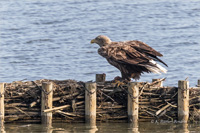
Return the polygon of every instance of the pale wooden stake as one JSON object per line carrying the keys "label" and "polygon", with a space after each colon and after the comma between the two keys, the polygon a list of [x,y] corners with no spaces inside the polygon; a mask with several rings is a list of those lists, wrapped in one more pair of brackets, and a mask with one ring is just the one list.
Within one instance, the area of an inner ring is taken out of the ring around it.
{"label": "pale wooden stake", "polygon": [[86,85],[85,96],[85,121],[86,123],[90,123],[93,126],[97,125],[96,124],[96,83],[92,82],[88,82],[84,85]]}
{"label": "pale wooden stake", "polygon": [[131,82],[128,87],[128,122],[134,122],[132,123],[138,122],[138,118],[139,102],[139,83],[137,82]]}
{"label": "pale wooden stake", "polygon": [[[157,87],[163,87],[163,81],[161,81],[159,82],[152,86]],[[159,79],[152,79],[152,82],[161,80]]]}
{"label": "pale wooden stake", "polygon": [[178,120],[184,123],[186,123],[188,121],[189,115],[189,81],[184,80],[180,80],[179,82],[178,80]]}
{"label": "pale wooden stake", "polygon": [[66,108],[70,108],[72,106],[70,105],[65,105],[57,107],[46,109],[44,109],[43,112],[47,112],[45,113],[50,112],[63,109]]}
{"label": "pale wooden stake", "polygon": [[4,108],[4,94],[5,90],[4,89],[4,83],[0,83],[0,128],[4,128],[4,113],[5,115]]}
{"label": "pale wooden stake", "polygon": [[179,133],[183,132],[181,133],[190,133],[190,130],[188,128],[188,123],[181,123],[180,126],[179,130],[180,128]]}
{"label": "pale wooden stake", "polygon": [[105,82],[106,74],[96,74],[96,82]]}
{"label": "pale wooden stake", "polygon": [[41,100],[41,108],[42,124],[44,124],[51,125],[52,123],[52,112],[44,112],[45,109],[52,109],[52,105],[53,93],[53,86],[51,82],[43,82],[42,85],[42,90],[43,88],[41,95],[42,95]]}
{"label": "pale wooden stake", "polygon": [[138,127],[139,123],[138,122],[132,123],[132,122],[128,124],[128,132],[126,133],[140,133],[138,129],[139,125]]}

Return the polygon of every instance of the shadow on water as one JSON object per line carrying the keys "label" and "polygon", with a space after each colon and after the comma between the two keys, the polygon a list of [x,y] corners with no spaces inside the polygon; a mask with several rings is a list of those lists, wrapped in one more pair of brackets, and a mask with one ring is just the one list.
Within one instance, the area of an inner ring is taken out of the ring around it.
{"label": "shadow on water", "polygon": [[97,123],[97,126],[92,126],[85,123],[54,123],[52,127],[47,127],[43,125],[39,124],[5,124],[5,129],[1,128],[1,133],[19,133],[23,132],[26,133],[30,132],[35,133],[33,132],[50,133],[98,133],[115,132],[119,133],[124,132],[130,133],[157,132],[178,132],[182,133],[197,132],[200,130],[200,123],[196,124],[178,123],[158,123],[140,122],[139,124],[129,123]]}

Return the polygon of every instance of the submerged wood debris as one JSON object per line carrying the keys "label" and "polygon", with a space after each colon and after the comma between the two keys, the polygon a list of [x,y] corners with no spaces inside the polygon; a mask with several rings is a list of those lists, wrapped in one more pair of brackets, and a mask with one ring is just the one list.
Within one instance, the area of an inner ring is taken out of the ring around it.
{"label": "submerged wood debris", "polygon": [[[16,81],[11,83],[6,83],[5,92],[5,122],[23,122],[36,123],[41,121],[41,107],[40,102],[42,87],[42,82],[46,82],[48,81],[53,82],[53,109],[46,109],[45,112],[53,111],[53,122],[84,122],[85,112],[85,82],[78,82],[74,80],[62,80],[64,81],[41,79],[43,80],[29,81],[24,82],[20,81]],[[165,120],[172,121],[177,120],[177,93],[178,87],[156,87],[155,83],[141,83],[139,94],[139,121]],[[97,117],[97,121],[106,122],[127,122],[127,95],[130,95],[128,91],[127,86],[123,86],[115,87],[115,85],[110,82],[102,82],[97,84]],[[190,114],[189,121],[195,122],[200,120],[200,88],[190,88]]]}

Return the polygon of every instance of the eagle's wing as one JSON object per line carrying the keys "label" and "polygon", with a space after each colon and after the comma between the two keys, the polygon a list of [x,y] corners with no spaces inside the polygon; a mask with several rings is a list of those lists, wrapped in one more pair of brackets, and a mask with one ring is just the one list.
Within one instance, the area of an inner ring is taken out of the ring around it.
{"label": "eagle's wing", "polygon": [[143,42],[136,40],[132,40],[134,41],[128,41],[125,43],[130,45],[137,50],[143,53],[147,53],[151,55],[158,56],[164,56],[162,54],[155,50],[151,47]]}
{"label": "eagle's wing", "polygon": [[162,61],[162,60],[157,57],[158,56],[163,56],[162,54],[155,50],[154,49],[143,42],[135,40],[133,41],[128,41],[125,43],[132,46],[130,47],[132,47],[138,51],[145,54],[150,57],[153,58],[153,59],[158,61],[162,63],[167,66],[167,64]]}
{"label": "eagle's wing", "polygon": [[138,65],[146,63],[148,63],[151,58],[150,58],[144,54],[137,50],[133,47],[130,46],[132,45],[126,45],[126,43],[122,42],[117,42],[119,43],[115,43],[105,46],[104,46],[98,49],[98,53],[102,56],[109,60],[115,61],[115,62],[127,64]]}

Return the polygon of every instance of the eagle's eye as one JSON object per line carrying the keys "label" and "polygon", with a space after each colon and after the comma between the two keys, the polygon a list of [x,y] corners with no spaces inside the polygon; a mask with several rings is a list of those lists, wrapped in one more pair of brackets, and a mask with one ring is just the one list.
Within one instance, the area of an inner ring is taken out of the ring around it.
{"label": "eagle's eye", "polygon": [[96,37],[95,40],[99,41],[100,39],[101,41],[100,37]]}

